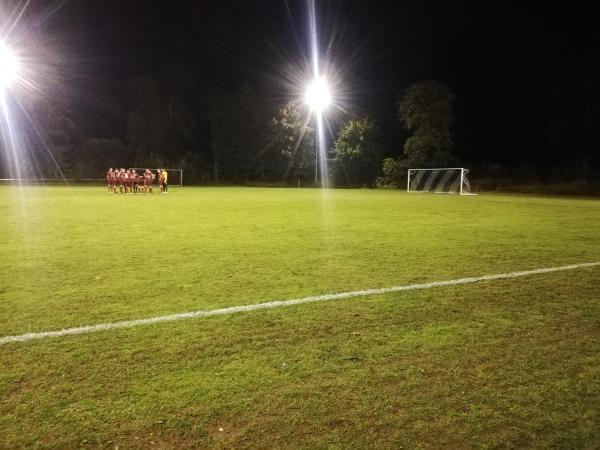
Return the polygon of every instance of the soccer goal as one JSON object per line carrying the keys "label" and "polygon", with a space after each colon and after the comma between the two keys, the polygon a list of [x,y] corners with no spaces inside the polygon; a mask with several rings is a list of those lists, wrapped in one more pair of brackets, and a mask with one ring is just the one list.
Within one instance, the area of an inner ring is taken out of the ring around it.
{"label": "soccer goal", "polygon": [[447,193],[465,195],[475,195],[470,192],[470,184],[467,176],[470,170],[464,168],[434,168],[432,169],[409,169],[407,180],[407,192],[418,192]]}
{"label": "soccer goal", "polygon": [[[167,181],[169,186],[183,186],[183,169],[165,169],[168,175],[168,179]],[[132,166],[131,170],[135,170],[142,173],[148,168],[133,168]],[[155,176],[157,168],[149,168]]]}

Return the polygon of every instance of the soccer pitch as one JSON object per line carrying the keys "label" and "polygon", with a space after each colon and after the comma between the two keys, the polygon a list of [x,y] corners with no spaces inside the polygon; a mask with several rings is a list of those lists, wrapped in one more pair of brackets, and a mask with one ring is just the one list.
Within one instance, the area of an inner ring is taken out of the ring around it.
{"label": "soccer pitch", "polygon": [[[0,345],[0,448],[104,446],[108,448],[189,447],[409,448],[416,447],[600,447],[600,266],[542,274],[276,308]],[[173,188],[168,195],[110,195],[102,188],[0,187],[3,238],[0,242],[0,337],[337,293],[417,284],[600,261],[600,201],[596,199],[490,195],[468,197],[403,193],[398,191],[243,188]]]}

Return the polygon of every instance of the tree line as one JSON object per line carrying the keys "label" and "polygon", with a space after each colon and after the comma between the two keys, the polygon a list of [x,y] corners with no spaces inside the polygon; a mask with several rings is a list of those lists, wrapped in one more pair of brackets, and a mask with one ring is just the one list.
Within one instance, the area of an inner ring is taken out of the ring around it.
{"label": "tree line", "polygon": [[[80,138],[67,104],[44,98],[35,109],[37,116],[30,118],[39,131],[28,151],[32,152],[28,167],[20,169],[41,177],[97,178],[103,175],[108,167],[169,167],[185,169],[187,183],[221,184],[251,183],[309,185],[315,181],[315,138],[313,124],[306,106],[299,100],[274,98],[252,84],[243,84],[234,89],[216,88],[201,90],[196,84],[193,75],[180,65],[166,65],[156,74],[137,77],[130,81],[125,136],[117,138]],[[384,145],[383,132],[376,118],[371,115],[350,115],[345,117],[330,144],[328,154],[330,178],[337,186],[403,186],[408,167],[445,167],[465,164],[455,156],[452,129],[454,119],[453,104],[455,97],[449,88],[438,81],[426,80],[413,83],[399,95],[394,105],[399,123],[409,133],[400,154]],[[556,161],[563,179],[598,179],[600,166],[600,69],[595,63],[581,66],[557,85],[552,97],[553,111],[547,126],[547,144],[550,149],[549,158]],[[5,160],[1,169],[5,176],[14,176]],[[494,164],[480,170],[493,177]],[[523,171],[523,176],[532,176],[531,171]],[[44,151],[35,153],[41,144]]]}
{"label": "tree line", "polygon": [[[66,114],[58,114],[54,106],[53,121],[44,122],[48,128],[46,143],[53,151],[56,164],[47,164],[46,176],[56,175],[57,165],[63,175],[70,178],[93,178],[102,176],[108,167],[171,167],[184,169],[187,183],[225,184],[250,183],[309,185],[316,183],[316,153],[314,125],[308,107],[299,99],[278,100],[251,84],[243,84],[234,89],[214,88],[202,93],[195,84],[193,76],[182,67],[170,65],[162,68],[158,75],[144,75],[131,80],[129,88],[129,108],[126,119],[126,132],[124,138],[89,138],[76,143],[76,128]],[[400,121],[415,133],[406,141],[404,156],[397,159],[383,159],[391,153],[384,145],[380,125],[373,115],[350,115],[345,117],[330,144],[327,155],[330,180],[338,186],[359,186],[394,185],[408,166],[438,163],[444,165],[453,160],[451,132],[453,96],[447,87],[436,81],[425,81],[413,84],[398,100],[396,106]]]}

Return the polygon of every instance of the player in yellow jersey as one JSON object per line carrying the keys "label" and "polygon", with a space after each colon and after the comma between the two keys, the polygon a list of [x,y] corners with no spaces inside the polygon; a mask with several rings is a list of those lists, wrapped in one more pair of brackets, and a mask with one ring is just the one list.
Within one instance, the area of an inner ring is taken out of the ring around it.
{"label": "player in yellow jersey", "polygon": [[167,181],[168,176],[166,170],[164,169],[157,169],[158,184],[159,184],[161,194],[165,193],[166,194],[168,190]]}
{"label": "player in yellow jersey", "polygon": [[168,185],[167,183],[168,179],[168,175],[166,170],[164,169],[162,169],[163,187],[165,195],[167,192],[168,194]]}

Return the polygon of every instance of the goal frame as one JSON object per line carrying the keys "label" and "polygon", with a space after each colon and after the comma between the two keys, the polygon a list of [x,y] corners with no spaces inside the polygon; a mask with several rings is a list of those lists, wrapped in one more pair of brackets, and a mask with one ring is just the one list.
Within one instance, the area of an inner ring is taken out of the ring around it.
{"label": "goal frame", "polygon": [[[180,176],[179,178],[180,182],[177,184],[168,183],[169,187],[172,186],[179,186],[179,187],[183,186],[183,169],[173,169],[165,168],[164,170],[168,172],[179,172]],[[139,170],[144,171],[149,168],[132,167],[127,170],[134,170],[138,171]],[[154,169],[149,169],[154,173],[155,173],[157,169],[156,168]]]}
{"label": "goal frame", "polygon": [[[460,167],[461,168],[456,167],[452,168],[429,168],[407,169],[407,193],[420,193],[429,192],[441,194],[447,194],[470,195],[477,195],[470,192],[470,190],[466,193],[464,187],[466,178],[465,176],[469,173],[469,169]],[[460,171],[460,179],[459,192],[429,191],[425,191],[411,190],[411,174],[422,171]]]}

